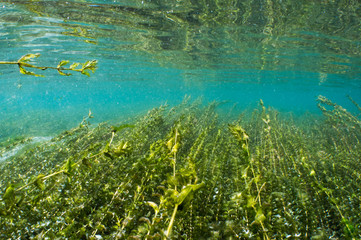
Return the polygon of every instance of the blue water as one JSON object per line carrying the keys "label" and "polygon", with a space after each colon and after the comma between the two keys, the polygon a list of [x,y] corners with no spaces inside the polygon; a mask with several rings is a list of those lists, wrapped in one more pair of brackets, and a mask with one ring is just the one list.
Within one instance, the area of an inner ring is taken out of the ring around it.
{"label": "blue water", "polygon": [[[337,20],[338,15],[319,18],[317,12],[322,13],[322,8],[310,10],[310,16],[318,19],[305,24],[297,23],[298,28],[281,24],[298,18],[290,15],[268,17],[257,17],[257,11],[245,19],[248,11],[244,10],[243,21],[222,24],[214,20],[206,21],[198,7],[190,5],[184,6],[169,1],[160,6],[159,1],[142,1],[1,1],[0,6],[0,61],[15,61],[25,54],[34,53],[42,54],[32,62],[39,66],[55,66],[62,60],[73,62],[83,62],[94,59],[98,60],[98,69],[89,77],[76,73],[68,77],[59,75],[56,70],[34,70],[46,77],[37,77],[20,74],[16,65],[0,65],[0,140],[15,135],[48,136],[77,125],[91,108],[94,116],[93,123],[105,121],[125,121],[131,117],[163,104],[173,105],[181,102],[186,95],[194,99],[201,97],[205,103],[212,101],[227,101],[226,108],[237,104],[237,111],[255,108],[261,98],[267,106],[271,106],[282,112],[292,112],[298,115],[308,112],[320,114],[315,101],[318,95],[323,95],[353,112],[358,112],[346,96],[351,96],[356,102],[361,103],[361,42],[359,38],[360,20],[357,16],[357,8],[343,9],[345,16]],[[253,4],[251,9],[261,11],[264,7]],[[234,8],[226,15],[231,19]],[[183,18],[183,13],[189,11],[188,18]],[[220,7],[218,16],[226,10]],[[337,19],[331,24],[328,19]],[[266,26],[272,23],[273,30]],[[297,9],[303,6],[294,5]]]}

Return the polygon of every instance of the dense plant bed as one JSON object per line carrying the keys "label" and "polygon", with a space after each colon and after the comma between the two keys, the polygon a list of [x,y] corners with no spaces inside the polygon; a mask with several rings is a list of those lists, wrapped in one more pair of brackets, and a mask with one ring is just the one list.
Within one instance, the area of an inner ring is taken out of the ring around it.
{"label": "dense plant bed", "polygon": [[[144,116],[123,124],[112,126],[106,123],[93,127],[88,124],[91,113],[78,127],[65,132],[49,141],[32,145],[0,163],[0,239],[218,239],[361,239],[361,123],[359,118],[320,95],[317,102],[323,117],[306,117],[299,121],[281,116],[276,110],[266,109],[261,100],[259,109],[254,110],[252,114],[242,114],[238,120],[230,122],[216,111],[217,102],[204,106],[197,101],[191,103],[187,99],[181,104],[172,108],[165,106],[153,109]],[[0,153],[4,154],[18,143],[14,141],[8,144],[3,144]],[[27,144],[28,140],[20,139],[18,144]]]}

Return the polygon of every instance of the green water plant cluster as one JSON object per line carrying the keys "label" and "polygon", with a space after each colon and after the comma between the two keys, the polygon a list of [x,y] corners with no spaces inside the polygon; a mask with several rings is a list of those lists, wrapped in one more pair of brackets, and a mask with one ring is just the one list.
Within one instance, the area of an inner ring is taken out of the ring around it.
{"label": "green water plant cluster", "polygon": [[33,68],[42,70],[53,69],[57,70],[59,74],[64,76],[68,76],[73,75],[68,71],[72,71],[79,72],[85,75],[90,76],[89,70],[90,70],[93,74],[97,67],[97,60],[86,61],[85,63],[72,63],[69,67],[65,67],[69,62],[68,60],[64,60],[60,61],[57,67],[45,66],[37,66],[33,64],[30,63],[31,60],[40,56],[40,55],[41,54],[37,53],[35,54],[27,54],[23,56],[16,61],[0,61],[0,64],[14,65],[18,65],[20,73],[27,75],[30,75],[38,77],[44,77],[44,75],[38,74],[37,74],[26,69],[27,68]]}
{"label": "green water plant cluster", "polygon": [[96,126],[90,125],[91,112],[77,127],[62,133],[51,140],[37,145],[0,163],[0,238],[7,239],[243,239],[361,239],[361,123],[359,118],[321,95],[316,102],[324,116],[295,119],[291,116],[284,116],[274,109],[266,107],[263,102],[251,113],[243,113],[235,120],[229,121],[225,115],[218,113],[218,103],[203,105],[201,101],[191,102],[188,97],[180,104],[172,108],[165,105],[151,110],[143,116],[113,126],[105,122]]}

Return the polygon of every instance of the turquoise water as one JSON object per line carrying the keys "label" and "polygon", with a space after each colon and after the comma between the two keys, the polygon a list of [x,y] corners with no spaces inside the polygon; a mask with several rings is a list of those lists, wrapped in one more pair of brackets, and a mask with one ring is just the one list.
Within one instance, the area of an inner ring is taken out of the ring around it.
{"label": "turquoise water", "polygon": [[[301,239],[361,239],[361,40],[361,4],[359,0],[296,0],[69,0],[1,0],[0,5],[0,239]],[[97,60],[97,69],[88,76],[75,71],[62,71],[73,75],[63,77],[57,70],[64,60],[75,63]],[[35,57],[26,64],[21,56]]]}
{"label": "turquoise water", "polygon": [[320,114],[315,101],[318,95],[323,95],[352,112],[356,109],[346,96],[351,96],[356,102],[361,103],[361,44],[359,33],[361,24],[360,3],[355,0],[344,6],[340,1],[325,1],[313,4],[307,1],[211,1],[201,2],[185,1],[15,1],[8,0],[0,2],[0,61],[15,61],[25,54],[34,53],[42,54],[33,63],[39,66],[55,66],[62,60],[73,62],[83,62],[94,59],[98,60],[98,69],[89,77],[75,73],[71,76],[60,76],[56,70],[34,70],[46,77],[37,77],[20,74],[17,65],[0,65],[0,140],[14,135],[51,136],[63,130],[76,126],[91,109],[94,116],[93,122],[124,120],[162,104],[177,104],[187,95],[195,99],[202,96],[204,102],[217,101],[227,101],[226,108],[236,104],[238,112],[255,107],[260,99],[282,112],[292,112],[298,115],[308,112]]}

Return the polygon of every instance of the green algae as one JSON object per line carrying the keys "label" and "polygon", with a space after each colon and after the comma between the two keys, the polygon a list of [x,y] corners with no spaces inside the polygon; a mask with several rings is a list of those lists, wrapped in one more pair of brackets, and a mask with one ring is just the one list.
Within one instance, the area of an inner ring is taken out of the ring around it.
{"label": "green algae", "polygon": [[361,135],[360,118],[324,97],[318,96],[318,105],[323,114],[323,118],[307,119],[298,124],[290,117],[284,117],[274,109],[265,107],[261,100],[259,108],[249,115],[243,113],[236,121],[228,122],[217,114],[217,102],[203,106],[200,101],[190,102],[188,98],[175,107],[162,106],[152,109],[144,116],[137,118],[132,122],[122,123],[112,126],[104,123],[94,127],[90,125],[91,111],[79,126],[8,159],[0,164],[0,237],[14,239],[38,238],[43,239],[287,239],[358,239],[361,235],[361,197],[361,150],[360,141]]}

